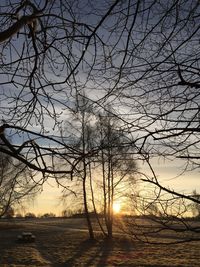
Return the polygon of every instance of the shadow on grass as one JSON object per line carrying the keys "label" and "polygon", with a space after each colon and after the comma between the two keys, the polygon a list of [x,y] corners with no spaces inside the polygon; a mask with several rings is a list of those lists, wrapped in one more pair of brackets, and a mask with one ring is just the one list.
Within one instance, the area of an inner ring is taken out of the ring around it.
{"label": "shadow on grass", "polygon": [[120,248],[126,251],[127,252],[131,250],[130,246],[130,242],[124,239],[123,240],[113,239],[104,238],[104,239],[97,240],[85,240],[78,245],[74,252],[75,252],[70,259],[68,259],[65,263],[59,264],[59,267],[64,267],[85,266],[93,266],[93,265],[98,267],[107,266],[107,261],[109,257],[112,253],[114,248],[118,249]]}
{"label": "shadow on grass", "polygon": [[66,267],[78,266],[78,264],[79,262],[81,266],[83,266],[81,260],[81,259],[85,254],[90,253],[91,249],[95,247],[96,247],[97,242],[96,240],[86,239],[78,245],[76,249],[74,249],[74,253],[71,258],[69,258],[66,262],[55,266],[55,267],[59,266],[60,267]]}
{"label": "shadow on grass", "polygon": [[[100,244],[97,251],[95,256],[98,257],[99,255],[99,261],[96,266],[99,267],[106,266],[106,263],[108,258],[111,253],[112,253],[114,244],[114,240],[112,239],[105,238]],[[88,266],[92,265],[92,261],[88,262]]]}

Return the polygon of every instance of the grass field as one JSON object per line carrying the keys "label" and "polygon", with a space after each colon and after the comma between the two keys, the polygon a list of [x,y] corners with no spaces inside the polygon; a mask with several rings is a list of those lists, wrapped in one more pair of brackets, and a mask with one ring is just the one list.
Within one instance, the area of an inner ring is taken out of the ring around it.
{"label": "grass field", "polygon": [[[0,222],[0,267],[15,266],[19,267],[26,266],[51,266],[55,267],[74,266],[102,266],[150,266],[154,267],[159,266],[167,266],[171,267],[176,266],[200,266],[200,242],[192,242],[173,245],[153,245],[131,240],[120,234],[115,234],[114,240],[107,240],[97,231],[95,241],[89,241],[87,233],[85,223],[83,219],[64,219],[42,220],[37,220],[32,220],[12,222]],[[17,235],[24,231],[31,231],[36,237],[36,241],[32,243],[16,243]]]}

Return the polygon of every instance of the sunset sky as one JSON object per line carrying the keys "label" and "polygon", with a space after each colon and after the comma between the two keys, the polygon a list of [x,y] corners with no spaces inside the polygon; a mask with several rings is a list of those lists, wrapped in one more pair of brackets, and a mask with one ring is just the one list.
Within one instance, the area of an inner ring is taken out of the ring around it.
{"label": "sunset sky", "polygon": [[[167,187],[168,187],[182,193],[189,194],[195,189],[198,191],[200,184],[199,173],[198,171],[194,172],[189,172],[181,174],[184,166],[184,162],[180,160],[167,162],[162,159],[158,159],[160,160],[155,160],[154,165],[155,171],[157,171],[161,183]],[[44,185],[42,193],[38,194],[35,198],[35,200],[27,204],[26,212],[33,212],[37,215],[39,215],[52,212],[59,216],[61,215],[62,211],[70,207],[73,209],[73,204],[70,205],[65,203],[61,200],[62,193],[62,189],[56,185],[55,181],[50,181]],[[140,171],[144,170],[144,165],[140,163]],[[143,183],[143,189],[148,188],[148,184]],[[121,206],[126,206],[126,203],[123,203],[123,199],[122,201]]]}
{"label": "sunset sky", "polygon": [[[101,158],[99,153],[111,147],[106,142],[108,134],[103,135],[98,127],[90,140],[89,132],[98,120],[116,120],[116,131],[123,134],[124,139],[123,148],[127,149],[127,155],[132,155],[142,178],[158,180],[163,186],[189,195],[195,189],[199,192],[199,151],[200,147],[199,130],[199,100],[199,4],[195,1],[152,1],[79,1],[49,1],[45,2],[36,0],[24,2],[2,0],[0,6],[1,17],[0,21],[4,35],[1,40],[0,105],[0,112],[2,123],[2,151],[22,162],[32,170],[38,179],[40,171],[43,185],[42,193],[35,198],[34,203],[27,203],[27,211],[36,213],[53,212],[59,215],[66,206],[60,201],[62,188],[57,186],[55,180],[65,173],[68,180],[75,168],[80,179],[80,166],[87,157],[88,167],[91,159],[99,163]],[[148,183],[138,184],[139,190],[148,190]],[[149,159],[155,174],[154,178],[146,163]],[[110,162],[108,162],[108,177],[110,177]],[[89,155],[98,148],[98,153]],[[84,147],[87,139],[89,148]],[[84,138],[88,129],[88,138]],[[100,157],[94,160],[93,155]],[[46,183],[47,175],[51,176]]]}

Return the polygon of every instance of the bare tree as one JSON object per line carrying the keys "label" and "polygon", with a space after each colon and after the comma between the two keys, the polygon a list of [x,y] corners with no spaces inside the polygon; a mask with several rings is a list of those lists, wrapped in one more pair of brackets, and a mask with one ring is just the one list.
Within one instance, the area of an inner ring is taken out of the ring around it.
{"label": "bare tree", "polygon": [[[89,211],[93,211],[100,227],[105,236],[112,237],[113,217],[113,204],[116,199],[121,197],[127,193],[126,189],[132,184],[135,179],[135,174],[137,169],[134,157],[134,148],[127,146],[127,142],[128,138],[120,127],[119,121],[108,112],[104,112],[100,115],[98,111],[95,112],[95,108],[92,102],[83,94],[76,97],[76,102],[70,114],[71,121],[66,123],[65,134],[69,143],[80,152],[81,157],[79,162],[75,167],[73,179],[79,181],[78,185],[80,188],[82,182],[82,192],[85,214],[87,221],[90,238],[94,238],[92,223]],[[73,181],[71,184],[73,191],[69,191],[69,182],[65,180],[63,182],[63,186],[66,185],[66,192],[71,193],[78,192]],[[103,214],[104,222],[101,222],[102,214],[99,215],[103,207]],[[98,201],[103,201],[103,206]],[[68,194],[63,195],[68,196]]]}
{"label": "bare tree", "polygon": [[[63,118],[71,108],[73,97],[84,90],[89,97],[91,102],[101,109],[107,110],[107,104],[112,105],[114,111],[108,112],[120,120],[122,129],[132,136],[127,142],[127,146],[133,146],[138,154],[138,160],[145,162],[149,169],[143,172],[143,181],[157,189],[154,201],[161,201],[159,192],[165,192],[169,199],[184,199],[183,203],[179,202],[180,206],[185,207],[184,201],[200,202],[192,194],[179,192],[171,187],[164,186],[155,169],[153,159],[160,157],[172,160],[181,159],[183,163],[183,171],[194,171],[199,169],[199,89],[200,85],[199,76],[199,26],[200,8],[199,1],[183,0],[154,1],[130,0],[103,1],[99,2],[75,0],[71,1],[47,1],[26,0],[22,1],[2,0],[0,6],[0,23],[1,29],[0,38],[1,46],[0,50],[1,102],[0,110],[2,119],[1,138],[6,145],[0,148],[1,152],[13,157],[32,169],[42,173],[44,182],[47,178],[56,178],[59,184],[59,179],[64,177],[71,178],[77,174],[76,166],[83,158],[80,151],[64,142],[61,130]],[[12,130],[15,137],[23,136],[20,143],[11,143],[5,133],[6,129]],[[56,169],[58,160],[65,162],[63,169]]]}
{"label": "bare tree", "polygon": [[[39,3],[35,0],[27,1],[21,1],[3,0],[0,5],[1,18],[0,22],[1,28],[0,38],[1,46],[1,60],[0,64],[1,72],[1,106],[0,110],[2,119],[1,131],[1,138],[7,147],[1,146],[1,151],[17,159],[35,171],[42,172],[44,183],[48,176],[58,179],[64,176],[72,178],[74,167],[72,163],[77,164],[81,155],[62,141],[61,126],[63,118],[63,110],[67,112],[70,108],[71,95],[78,90],[84,88],[94,74],[93,69],[96,59],[91,59],[91,54],[95,55],[98,42],[102,48],[104,44],[98,31],[120,1],[116,1],[104,6],[100,5],[96,6],[97,13],[101,12],[100,16],[92,11],[94,7],[89,1],[83,5],[82,1],[69,2],[65,1],[44,1]],[[64,161],[68,156],[66,167],[61,170],[56,169],[58,159],[62,159],[65,152]],[[11,130],[14,137],[12,144],[8,138],[6,130]],[[90,18],[87,16],[92,10]]]}
{"label": "bare tree", "polygon": [[[195,218],[199,218],[200,216],[200,203],[196,202],[192,202],[190,205],[190,206],[192,210],[193,215]],[[192,197],[196,199],[197,199],[198,202],[200,200],[200,196],[195,189],[192,193],[193,193]]]}
{"label": "bare tree", "polygon": [[36,178],[34,178],[34,173],[32,172],[22,163],[12,159],[12,158],[2,153],[1,152],[0,173],[0,217],[4,216],[8,216],[14,208],[20,205],[24,200],[34,198],[40,190],[39,184]]}
{"label": "bare tree", "polygon": [[[89,201],[88,197],[87,188],[89,173],[88,162],[90,159],[92,153],[92,149],[90,146],[90,140],[91,136],[90,131],[90,125],[92,118],[92,113],[91,104],[87,98],[83,95],[78,94],[76,97],[76,101],[73,108],[71,111],[70,116],[71,122],[66,122],[65,133],[69,140],[68,142],[78,151],[80,156],[79,160],[75,166],[74,164],[74,172],[73,179],[78,180],[81,184],[78,185],[82,187],[83,206],[88,228],[89,235],[90,239],[94,239],[94,236],[92,224],[89,212]],[[74,187],[73,190],[77,190]]]}
{"label": "bare tree", "polygon": [[102,193],[101,193],[103,201],[103,211],[107,233],[107,237],[112,237],[113,229],[113,205],[115,200],[122,198],[123,194],[127,194],[127,189],[128,191],[130,185],[133,186],[136,176],[137,169],[136,166],[136,161],[134,157],[134,148],[130,148],[127,144],[127,137],[120,127],[120,124],[118,120],[110,115],[110,113],[104,113],[99,115],[96,123],[95,136],[95,144],[99,149],[98,156],[93,160],[96,164],[96,169],[94,166],[94,173],[97,169],[98,176],[100,179],[99,184],[102,188]]}

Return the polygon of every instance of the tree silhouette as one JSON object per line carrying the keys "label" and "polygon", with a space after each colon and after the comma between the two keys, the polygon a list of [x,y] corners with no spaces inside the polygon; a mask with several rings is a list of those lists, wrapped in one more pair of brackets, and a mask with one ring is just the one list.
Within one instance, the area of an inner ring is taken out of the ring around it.
{"label": "tree silhouette", "polygon": [[[63,122],[71,110],[74,98],[84,92],[97,109],[107,111],[108,105],[112,106],[110,114],[119,120],[123,129],[129,136],[128,145],[134,147],[139,161],[144,162],[148,168],[141,171],[142,181],[158,192],[154,198],[159,201],[160,192],[165,192],[169,199],[180,199],[179,205],[184,208],[187,203],[181,204],[181,200],[199,203],[198,199],[194,198],[190,192],[183,193],[173,188],[173,184],[169,187],[165,186],[155,169],[155,158],[163,158],[167,160],[181,160],[183,164],[182,173],[189,171],[194,172],[199,169],[199,100],[199,29],[200,6],[198,1],[177,1],[168,0],[164,2],[151,0],[103,1],[95,4],[91,1],[46,1],[26,0],[17,2],[13,0],[2,0],[0,6],[0,43],[0,72],[1,100],[0,111],[2,120],[1,129],[1,140],[6,145],[0,147],[1,152],[14,158],[41,175],[41,184],[48,178],[55,178],[58,183],[64,177],[70,180],[76,175],[76,167],[82,158],[81,152],[67,142],[62,134]],[[13,135],[13,142],[9,142],[9,134]],[[63,169],[58,165],[63,160]]]}

